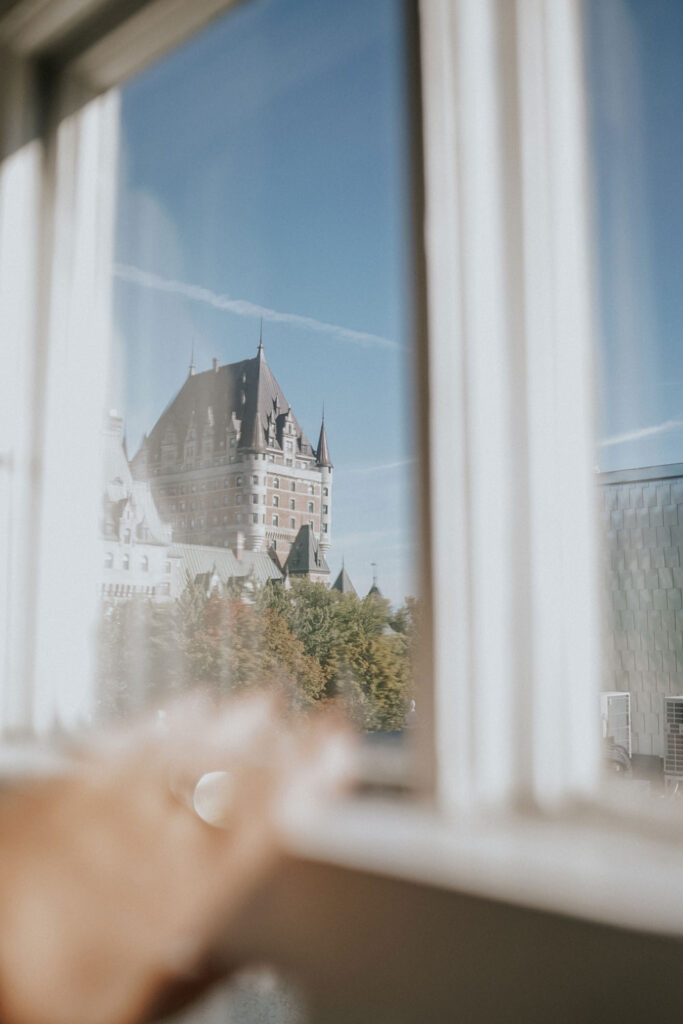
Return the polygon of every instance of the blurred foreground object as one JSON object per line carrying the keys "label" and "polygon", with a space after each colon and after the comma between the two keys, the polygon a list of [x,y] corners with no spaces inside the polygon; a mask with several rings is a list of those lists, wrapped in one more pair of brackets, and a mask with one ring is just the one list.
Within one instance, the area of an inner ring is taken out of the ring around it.
{"label": "blurred foreground object", "polygon": [[219,710],[199,698],[182,702],[167,717],[161,729],[147,726],[102,738],[101,751],[81,757],[69,776],[8,789],[0,803],[0,912],[4,923],[0,937],[0,1017],[5,1024],[130,1024],[180,1006],[230,969],[215,953],[221,933],[278,862],[277,818],[288,806],[339,791],[349,774],[351,744],[345,728],[326,714],[288,721],[275,699],[261,694],[232,701]]}

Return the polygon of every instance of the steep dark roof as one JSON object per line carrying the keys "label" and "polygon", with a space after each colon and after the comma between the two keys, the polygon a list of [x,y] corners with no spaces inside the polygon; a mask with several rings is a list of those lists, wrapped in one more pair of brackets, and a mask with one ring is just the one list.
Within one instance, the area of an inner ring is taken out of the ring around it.
{"label": "steep dark roof", "polygon": [[[163,411],[147,438],[147,450],[153,455],[158,451],[166,433],[174,437],[180,447],[184,442],[189,428],[193,424],[198,440],[207,431],[222,439],[231,426],[233,413],[241,422],[240,447],[259,450],[265,448],[266,441],[265,428],[269,414],[284,416],[290,408],[289,404],[271,370],[260,347],[256,357],[187,376],[180,390]],[[314,457],[316,452],[292,413],[296,437],[300,439],[299,451],[304,455]]]}
{"label": "steep dark roof", "polygon": [[287,573],[295,575],[309,573],[329,573],[329,569],[323,554],[320,550],[311,525],[306,524],[300,528],[290,550],[285,566]]}
{"label": "steep dark roof", "polygon": [[325,424],[324,416],[323,416],[317,449],[317,461],[319,465],[332,468],[332,464],[329,452]]}
{"label": "steep dark roof", "polygon": [[346,570],[343,566],[331,588],[340,592],[343,594],[351,593],[357,596],[357,593]]}
{"label": "steep dark roof", "polygon": [[368,597],[372,596],[383,597],[382,593],[377,584],[374,581],[373,584],[368,592]]}

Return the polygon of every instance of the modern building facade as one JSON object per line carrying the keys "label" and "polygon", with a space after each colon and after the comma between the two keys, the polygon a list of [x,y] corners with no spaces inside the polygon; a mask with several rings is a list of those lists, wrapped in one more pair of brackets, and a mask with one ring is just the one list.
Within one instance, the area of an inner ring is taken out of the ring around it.
{"label": "modern building facade", "polygon": [[604,544],[604,569],[606,625],[602,687],[606,691],[630,692],[633,754],[640,759],[649,758],[658,763],[665,756],[669,730],[666,719],[667,698],[683,695],[683,463],[599,474]]}
{"label": "modern building facade", "polygon": [[309,527],[324,559],[331,542],[333,468],[329,451],[324,416],[315,448],[309,441],[269,367],[260,340],[256,357],[220,367],[214,358],[212,370],[196,373],[192,363],[186,380],[145,439],[131,463],[134,479],[148,481],[161,518],[171,524],[174,541],[235,549],[241,544],[251,551],[274,550],[282,566],[302,525]]}

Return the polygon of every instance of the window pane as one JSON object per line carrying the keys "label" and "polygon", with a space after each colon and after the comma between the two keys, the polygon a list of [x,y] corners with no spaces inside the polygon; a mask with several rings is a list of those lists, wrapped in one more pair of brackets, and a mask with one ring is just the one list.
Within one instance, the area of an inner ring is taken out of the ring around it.
{"label": "window pane", "polygon": [[[175,691],[200,683],[222,694],[263,682],[286,690],[297,708],[342,699],[363,731],[402,733],[413,694],[411,655],[418,608],[415,579],[413,354],[409,200],[410,141],[403,8],[391,0],[339,4],[333,0],[277,0],[268,4],[241,4],[189,44],[124,87],[122,95],[119,205],[115,283],[115,349],[107,439],[106,517],[117,539],[129,519],[134,537],[125,591],[120,590],[121,554],[106,537],[113,564],[104,562],[99,682],[102,711],[124,715],[150,702],[161,710]],[[288,515],[278,515],[280,492],[290,492]],[[191,494],[187,510],[177,495]]]}
{"label": "window pane", "polygon": [[601,332],[597,467],[604,545],[603,574],[606,626],[601,708],[606,762],[610,768],[659,795],[667,777],[671,788],[683,774],[683,736],[678,734],[678,716],[683,708],[683,504],[683,307],[680,282],[683,271],[683,198],[679,184],[683,151],[683,66],[680,59],[683,7],[669,0],[592,2],[588,6],[588,42],[597,226],[596,262]]}

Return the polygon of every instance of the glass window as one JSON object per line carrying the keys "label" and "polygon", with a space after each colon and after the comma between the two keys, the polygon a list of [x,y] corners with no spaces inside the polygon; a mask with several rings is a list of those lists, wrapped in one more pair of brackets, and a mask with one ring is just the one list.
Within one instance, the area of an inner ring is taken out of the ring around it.
{"label": "glass window", "polygon": [[140,562],[140,567],[143,572],[147,572],[149,569],[149,560],[147,556],[143,555]]}
{"label": "glass window", "polygon": [[683,72],[678,45],[683,31],[683,7],[676,3],[626,3],[602,5],[594,0],[587,5],[590,115],[600,330],[596,479],[602,525],[602,581],[605,598],[604,648],[599,708],[606,770],[625,785],[633,782],[656,798],[672,793],[683,779],[683,738],[678,728],[683,686],[683,367],[681,281],[683,274],[683,196],[680,186],[680,154],[683,150]]}
{"label": "glass window", "polygon": [[129,554],[125,553],[122,559],[122,567],[125,571],[130,569],[130,558]]}
{"label": "glass window", "polygon": [[[412,296],[403,282],[413,249],[406,214],[412,204],[410,118],[401,4],[341,4],[328,0],[303,7],[296,19],[285,0],[243,5],[121,88],[121,134],[114,302],[115,368],[108,401],[124,413],[118,454],[141,502],[146,487],[158,514],[151,539],[164,550],[149,558],[153,568],[173,550],[173,588],[205,563],[230,564],[225,551],[243,545],[258,560],[279,528],[279,489],[291,495],[282,506],[288,531],[314,521],[314,496],[324,485],[334,524],[312,538],[315,546],[324,535],[317,593],[294,580],[286,606],[272,601],[291,657],[282,674],[306,706],[344,688],[361,729],[401,734],[412,697],[412,613],[404,595],[418,600],[413,556],[415,541],[411,456],[416,427],[406,409],[414,352]],[[178,649],[173,691],[198,681],[221,690],[232,672],[257,686],[272,663],[272,631],[265,629],[265,597],[244,605],[249,635],[263,637],[248,666],[230,646],[229,608],[220,647],[202,661]],[[188,462],[165,466],[163,485],[202,494],[232,481],[238,490],[213,503],[195,501],[194,518],[170,531],[153,467],[162,465],[154,446],[165,436],[187,453]],[[153,679],[158,636],[135,637],[140,646],[137,678],[149,678],[154,701],[162,702],[167,678]],[[372,561],[382,564],[383,611],[368,618],[361,601],[372,585]],[[205,457],[227,439],[235,477],[220,477]],[[302,627],[304,622],[333,623],[334,651]],[[334,469],[317,464],[325,399],[325,431]],[[332,587],[342,570],[342,556],[359,602]],[[308,521],[295,518],[297,482],[306,503]],[[117,665],[103,665],[100,680],[119,679]],[[306,656],[305,683],[293,658],[302,648]],[[267,461],[278,446],[277,462],[254,473],[256,461]],[[292,531],[278,553],[284,559],[295,536]],[[351,404],[363,410],[363,418],[344,415]],[[162,601],[169,614],[186,604]],[[316,601],[325,605],[325,616],[312,615]],[[328,497],[334,472],[335,506]],[[271,513],[265,513],[271,483]]]}
{"label": "glass window", "polygon": [[104,566],[106,569],[110,569],[113,567],[114,559],[113,553],[109,552],[105,554]]}

